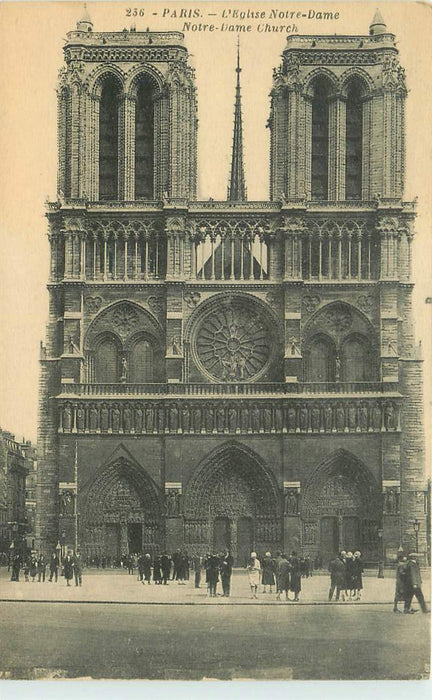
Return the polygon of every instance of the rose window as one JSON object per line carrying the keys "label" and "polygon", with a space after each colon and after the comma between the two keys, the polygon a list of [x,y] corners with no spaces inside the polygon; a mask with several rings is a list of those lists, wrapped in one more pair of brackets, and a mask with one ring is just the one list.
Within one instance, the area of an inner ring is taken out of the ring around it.
{"label": "rose window", "polygon": [[198,325],[194,340],[195,352],[199,364],[206,374],[214,380],[227,382],[246,381],[257,377],[264,372],[269,362],[272,343],[269,319],[254,303],[242,300],[229,300],[219,304],[217,309],[213,309],[202,318]]}

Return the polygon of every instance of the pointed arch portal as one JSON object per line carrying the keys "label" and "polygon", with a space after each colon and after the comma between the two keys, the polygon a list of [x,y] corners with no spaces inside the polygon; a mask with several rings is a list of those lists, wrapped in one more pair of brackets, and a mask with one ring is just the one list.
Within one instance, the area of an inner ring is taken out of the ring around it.
{"label": "pointed arch portal", "polygon": [[243,445],[229,444],[214,452],[206,458],[189,485],[185,497],[185,530],[186,546],[192,550],[201,552],[230,550],[236,565],[241,566],[245,565],[253,548],[262,551],[278,549],[282,539],[282,527],[280,507],[280,493],[273,476],[257,455]]}
{"label": "pointed arch portal", "polygon": [[142,468],[125,457],[120,457],[101,470],[84,495],[80,533],[81,540],[84,545],[85,554],[88,559],[105,556],[116,562],[127,553],[150,552],[158,551],[163,541],[162,524],[162,514],[163,510],[155,484]]}
{"label": "pointed arch portal", "polygon": [[380,496],[378,485],[367,467],[355,456],[344,450],[339,450],[323,461],[312,474],[305,487],[302,502],[301,514],[303,529],[303,552],[313,557],[319,556],[325,566],[340,550],[353,551],[360,550],[365,561],[376,561],[378,555],[377,548],[377,531],[379,526]]}

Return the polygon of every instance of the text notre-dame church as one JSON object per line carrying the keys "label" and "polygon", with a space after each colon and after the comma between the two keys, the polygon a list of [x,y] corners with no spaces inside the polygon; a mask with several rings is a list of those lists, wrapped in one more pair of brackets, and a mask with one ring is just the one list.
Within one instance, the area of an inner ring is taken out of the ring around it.
{"label": "text notre-dame church", "polygon": [[414,341],[411,264],[415,204],[404,200],[406,75],[399,62],[395,39],[378,12],[365,36],[289,36],[274,76],[270,102],[270,200],[247,202],[243,169],[239,64],[237,70],[232,166],[227,201],[197,201],[197,95],[183,35],[178,32],[95,32],[87,12],[67,37],[58,90],[58,198],[47,206],[51,252],[48,327],[41,353],[37,542],[42,549],[78,544],[86,557],[180,548],[194,553],[229,548],[239,566],[254,548],[259,552],[294,549],[324,562],[339,549],[360,549],[366,562],[392,561],[400,548],[426,550],[422,412],[422,364]]}

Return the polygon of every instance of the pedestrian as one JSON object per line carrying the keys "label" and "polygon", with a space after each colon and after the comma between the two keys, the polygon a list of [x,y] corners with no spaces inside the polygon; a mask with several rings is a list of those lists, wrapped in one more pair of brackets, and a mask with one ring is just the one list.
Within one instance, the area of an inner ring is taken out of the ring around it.
{"label": "pedestrian", "polygon": [[126,562],[129,576],[134,574],[134,558],[132,554],[128,554],[130,555],[127,555],[127,559]]}
{"label": "pedestrian", "polygon": [[75,580],[75,586],[82,586],[82,577],[83,563],[82,556],[78,548],[73,558],[73,569]]}
{"label": "pedestrian", "polygon": [[37,559],[37,564],[38,582],[45,582],[46,570],[46,562],[44,557],[43,554],[40,554],[38,560]]}
{"label": "pedestrian", "polygon": [[176,559],[176,579],[179,585],[186,585],[186,578],[188,566],[188,562],[187,557],[183,552],[178,551]]}
{"label": "pedestrian", "polygon": [[404,606],[404,613],[411,613],[416,612],[411,609],[412,598],[415,596],[420,605],[422,612],[427,613],[428,612],[421,586],[422,586],[422,582],[418,560],[418,553],[410,553],[408,556],[408,560],[406,566],[406,573],[407,595]]}
{"label": "pedestrian", "polygon": [[143,581],[145,564],[145,558],[143,554],[144,553],[141,553],[138,558],[138,563],[137,561],[138,569],[138,577],[137,575],[138,580],[142,582]]}
{"label": "pedestrian", "polygon": [[141,581],[144,585],[146,581],[150,586],[151,580],[151,557],[149,553],[146,553],[144,557],[143,566],[144,581]]}
{"label": "pedestrian", "polygon": [[34,554],[30,556],[29,570],[29,574],[32,579],[32,582],[35,582],[35,580],[37,573],[37,559],[35,555]]}
{"label": "pedestrian", "polygon": [[173,566],[172,575],[172,579],[170,580],[177,580],[177,572],[179,560],[181,559],[181,554],[180,549],[178,549],[173,553],[172,558]]}
{"label": "pedestrian", "polygon": [[153,566],[153,577],[154,583],[159,585],[162,583],[161,566],[161,559],[160,555],[156,555]]}
{"label": "pedestrian", "polygon": [[266,552],[265,556],[262,563],[262,577],[263,593],[267,593],[267,586],[269,586],[269,592],[272,593],[272,589],[275,584],[275,580],[274,571],[275,565],[270,552]]}
{"label": "pedestrian", "polygon": [[290,580],[291,566],[285,554],[281,554],[278,564],[278,570],[277,574],[278,584],[278,589],[277,600],[280,600],[280,596],[282,592],[285,592],[285,597],[288,602],[289,598],[288,592],[290,589]]}
{"label": "pedestrian", "polygon": [[398,557],[398,562],[396,570],[395,590],[393,610],[394,613],[399,613],[403,612],[398,609],[398,602],[401,601],[405,602],[408,598],[407,585],[407,557],[401,553]]}
{"label": "pedestrian", "polygon": [[290,587],[290,591],[294,592],[294,602],[299,602],[299,594],[301,590],[301,574],[300,561],[297,555],[296,551],[293,551],[291,556],[289,562],[291,566]]}
{"label": "pedestrian", "polygon": [[346,584],[346,593],[348,600],[353,600],[355,596],[354,568],[353,563],[353,554],[350,550],[346,554],[345,568]]}
{"label": "pedestrian", "polygon": [[216,597],[217,593],[217,584],[219,580],[219,560],[218,555],[214,554],[209,557],[207,564],[207,570],[208,592],[209,597]]}
{"label": "pedestrian", "polygon": [[336,589],[335,601],[338,601],[342,592],[342,598],[344,601],[344,591],[346,584],[344,556],[342,551],[339,556],[330,561],[328,569],[330,573],[330,586],[328,598],[329,602],[333,599],[333,595]]}
{"label": "pedestrian", "polygon": [[23,571],[26,583],[27,582],[29,582],[29,571],[30,561],[28,556],[27,556],[24,561],[23,566]]}
{"label": "pedestrian", "polygon": [[164,552],[161,558],[162,583],[167,586],[170,575],[171,569],[171,560],[167,552]]}
{"label": "pedestrian", "polygon": [[[20,555],[17,553],[13,555],[12,560],[12,566],[11,581],[19,582],[19,576],[21,565],[21,559]],[[27,579],[28,581],[28,576]]]}
{"label": "pedestrian", "polygon": [[50,575],[48,581],[52,582],[54,576],[55,578],[55,582],[59,581],[58,580],[58,571],[59,561],[58,556],[56,551],[54,551],[51,556],[49,561]]}
{"label": "pedestrian", "polygon": [[192,563],[194,574],[194,584],[195,588],[200,588],[201,575],[202,563],[202,557],[198,553],[194,553],[192,559]]}
{"label": "pedestrian", "polygon": [[361,557],[361,551],[356,551],[353,556],[352,569],[353,584],[354,586],[355,600],[360,600],[361,596],[361,592],[363,587],[362,582],[362,576],[364,569],[363,563]]}
{"label": "pedestrian", "polygon": [[224,597],[230,597],[230,590],[232,571],[232,559],[228,551],[223,555],[220,567],[220,574],[222,586],[223,594]]}
{"label": "pedestrian", "polygon": [[282,556],[280,551],[277,551],[275,556],[274,563],[275,578],[276,584],[276,589],[277,599],[280,600],[280,595],[281,591],[279,577],[279,565],[282,560]]}
{"label": "pedestrian", "polygon": [[251,598],[257,598],[257,592],[260,581],[261,566],[258,558],[256,552],[252,552],[250,558],[248,566],[249,582],[251,590]]}
{"label": "pedestrian", "polygon": [[63,567],[63,574],[66,580],[67,586],[70,587],[70,582],[73,577],[73,558],[72,554],[70,550],[68,550],[66,555],[64,558],[62,563]]}

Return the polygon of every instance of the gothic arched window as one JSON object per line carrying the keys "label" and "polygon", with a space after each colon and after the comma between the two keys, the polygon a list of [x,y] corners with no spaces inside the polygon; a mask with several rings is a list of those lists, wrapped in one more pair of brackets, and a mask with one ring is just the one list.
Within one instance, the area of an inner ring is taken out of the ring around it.
{"label": "gothic arched window", "polygon": [[361,85],[356,81],[350,85],[347,96],[346,109],[346,172],[345,176],[346,188],[346,199],[361,199],[362,193],[362,156],[363,118],[362,113],[363,109],[361,97]]}
{"label": "gothic arched window", "polygon": [[117,383],[119,380],[119,357],[118,346],[115,340],[109,337],[104,337],[97,345],[94,358],[95,380],[98,383]]}
{"label": "gothic arched window", "polygon": [[154,356],[152,344],[147,340],[141,338],[135,342],[131,349],[130,356],[129,383],[145,383],[154,381],[154,365],[153,356]]}
{"label": "gothic arched window", "polygon": [[154,193],[153,187],[154,171],[154,122],[153,99],[153,87],[149,80],[143,79],[138,85],[135,116],[135,195],[136,199],[145,199],[149,200],[153,199]]}
{"label": "gothic arched window", "polygon": [[308,349],[307,358],[307,381],[312,382],[335,382],[335,357],[336,355],[334,345],[330,339],[323,335],[318,335],[312,339]]}
{"label": "gothic arched window", "polygon": [[119,168],[118,157],[119,153],[118,142],[119,100],[119,91],[116,82],[109,76],[105,81],[102,90],[100,103],[99,120],[99,198],[102,200],[114,200],[118,198],[118,172]]}
{"label": "gothic arched window", "polygon": [[341,358],[341,368],[342,380],[346,382],[358,382],[369,381],[371,378],[372,370],[369,344],[367,340],[357,336],[354,336],[347,339],[342,347]]}
{"label": "gothic arched window", "polygon": [[312,199],[324,200],[328,200],[328,180],[329,158],[329,99],[330,87],[325,79],[318,79],[315,83],[312,104],[312,151],[311,174],[311,193]]}

